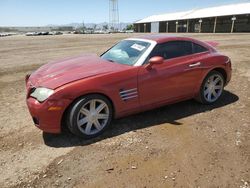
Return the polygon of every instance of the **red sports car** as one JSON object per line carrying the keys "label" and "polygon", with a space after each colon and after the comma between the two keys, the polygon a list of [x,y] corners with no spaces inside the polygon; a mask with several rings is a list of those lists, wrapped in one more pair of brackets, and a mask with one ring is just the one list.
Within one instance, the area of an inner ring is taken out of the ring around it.
{"label": "red sports car", "polygon": [[60,133],[62,128],[62,124],[65,123],[71,132],[77,135],[87,138],[94,137],[102,133],[109,125],[113,118],[118,118],[143,111],[155,108],[172,103],[193,98],[205,104],[209,104],[213,103],[219,99],[223,91],[225,85],[230,81],[231,75],[231,62],[228,57],[217,52],[216,49],[207,43],[190,38],[182,37],[172,37],[164,35],[149,35],[142,37],[125,39],[115,45],[100,56],[92,55],[81,56],[62,60],[50,63],[43,66],[30,75],[26,75],[27,95],[27,104],[31,115],[36,126],[46,132],[55,133]]}

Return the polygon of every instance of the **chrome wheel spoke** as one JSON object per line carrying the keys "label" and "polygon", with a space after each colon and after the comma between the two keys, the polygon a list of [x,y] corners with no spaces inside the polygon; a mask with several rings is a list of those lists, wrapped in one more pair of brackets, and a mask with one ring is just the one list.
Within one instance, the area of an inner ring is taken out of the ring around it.
{"label": "chrome wheel spoke", "polygon": [[213,88],[216,90],[221,89],[223,87],[221,85],[217,85]]}
{"label": "chrome wheel spoke", "polygon": [[211,101],[212,95],[212,94],[213,93],[209,92],[207,97],[209,101]]}
{"label": "chrome wheel spoke", "polygon": [[96,101],[95,100],[91,100],[90,105],[90,112],[94,112],[96,109]]}
{"label": "chrome wheel spoke", "polygon": [[205,97],[209,92],[209,89],[207,88],[204,92]]}
{"label": "chrome wheel spoke", "polygon": [[84,118],[83,118],[78,121],[78,125],[81,126],[87,123],[88,121],[86,117]]}
{"label": "chrome wheel spoke", "polygon": [[217,77],[214,81],[215,86],[219,81],[220,83],[221,79],[220,77]]}
{"label": "chrome wheel spoke", "polygon": [[97,128],[95,129],[101,130],[102,128],[102,127],[98,120],[97,119],[94,123],[94,126]]}
{"label": "chrome wheel spoke", "polygon": [[82,109],[81,107],[80,113],[81,113],[86,116],[88,116],[90,113],[90,111],[83,107]]}
{"label": "chrome wheel spoke", "polygon": [[88,122],[85,128],[85,133],[87,134],[91,134],[91,129],[93,124],[90,122]]}
{"label": "chrome wheel spoke", "polygon": [[109,115],[107,114],[98,114],[97,117],[97,119],[108,119]]}
{"label": "chrome wheel spoke", "polygon": [[215,90],[213,90],[212,93],[215,98],[216,98],[218,94],[217,94]]}
{"label": "chrome wheel spoke", "polygon": [[106,104],[102,103],[97,107],[96,112],[99,113],[106,107]]}

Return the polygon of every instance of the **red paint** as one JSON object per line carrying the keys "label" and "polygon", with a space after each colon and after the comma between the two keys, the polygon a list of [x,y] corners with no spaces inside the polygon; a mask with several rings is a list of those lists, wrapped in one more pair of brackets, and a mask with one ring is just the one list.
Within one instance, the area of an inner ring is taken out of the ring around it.
{"label": "red paint", "polygon": [[206,43],[214,47],[216,47],[220,44],[218,42],[212,41],[206,41]]}
{"label": "red paint", "polygon": [[[158,107],[175,102],[192,98],[197,95],[202,82],[208,72],[216,68],[222,68],[227,73],[227,84],[230,80],[231,76],[231,63],[228,57],[220,54],[211,46],[205,43],[193,39],[181,37],[168,37],[161,35],[148,35],[140,38],[153,40],[159,43],[176,40],[186,40],[195,42],[209,49],[209,52],[205,52],[177,58],[166,60],[163,63],[152,63],[149,69],[148,65],[137,66],[131,66],[123,65],[106,61],[94,55],[82,56],[74,58],[66,59],[44,65],[32,74],[27,80],[27,86],[28,94],[32,84],[34,87],[44,87],[54,89],[55,93],[42,103],[40,103],[27,95],[27,104],[32,117],[36,117],[39,121],[39,128],[46,132],[61,133],[61,123],[64,112],[71,103],[78,97],[93,93],[97,93],[105,95],[112,101],[115,112],[115,118],[117,118]],[[138,88],[138,98],[134,98],[123,102],[119,94],[120,90],[128,90],[129,89]],[[47,111],[51,106],[61,107],[63,110],[53,111]],[[200,61],[202,66],[190,68],[189,65]],[[160,58],[152,60],[160,62]]]}

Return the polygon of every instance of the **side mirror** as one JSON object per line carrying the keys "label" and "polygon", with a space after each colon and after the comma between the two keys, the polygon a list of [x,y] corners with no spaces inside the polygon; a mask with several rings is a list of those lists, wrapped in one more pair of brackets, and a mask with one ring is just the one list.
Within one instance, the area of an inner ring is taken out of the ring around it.
{"label": "side mirror", "polygon": [[164,62],[164,58],[160,56],[155,56],[151,58],[150,58],[147,66],[145,67],[150,68],[154,65],[161,64]]}

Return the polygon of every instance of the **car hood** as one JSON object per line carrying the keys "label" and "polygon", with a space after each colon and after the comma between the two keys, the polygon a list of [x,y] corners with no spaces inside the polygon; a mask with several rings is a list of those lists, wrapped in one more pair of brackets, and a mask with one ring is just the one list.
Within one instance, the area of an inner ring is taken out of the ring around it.
{"label": "car hood", "polygon": [[50,63],[47,64],[41,67],[33,73],[31,75],[29,79],[29,83],[35,87],[44,87],[54,89],[71,82],[82,79],[99,75],[113,72],[122,70],[130,67],[130,66],[118,64],[119,63],[113,63],[105,60],[96,55],[86,55],[77,57],[65,59]]}

